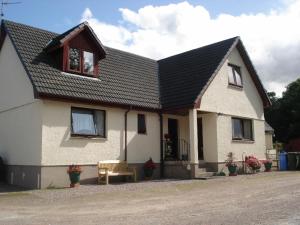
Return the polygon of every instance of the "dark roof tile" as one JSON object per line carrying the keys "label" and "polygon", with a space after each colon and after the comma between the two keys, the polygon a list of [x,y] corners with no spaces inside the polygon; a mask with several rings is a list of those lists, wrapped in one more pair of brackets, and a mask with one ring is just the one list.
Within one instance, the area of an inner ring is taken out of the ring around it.
{"label": "dark roof tile", "polygon": [[98,80],[75,76],[71,76],[64,74],[59,70],[54,67],[55,63],[47,53],[43,50],[50,40],[60,40],[66,33],[62,35],[21,24],[9,21],[4,21],[5,28],[12,40],[25,66],[28,70],[29,74],[38,93],[42,95],[73,97],[89,100],[90,99],[96,101],[116,103],[156,109],[160,109],[159,96],[159,90],[157,68],[157,62],[147,58],[128,53],[111,48],[105,47],[107,53],[106,58],[100,61],[100,76]]}
{"label": "dark roof tile", "polygon": [[105,46],[106,58],[99,61],[100,74],[99,78],[91,78],[65,73],[59,70],[54,60],[48,52],[44,50],[46,46],[50,47],[55,45],[62,40],[82,24],[79,25],[60,35],[56,33],[5,20],[2,25],[12,40],[37,93],[41,96],[47,95],[53,97],[62,97],[80,100],[136,106],[146,108],[156,109],[167,108],[193,107],[199,95],[203,91],[231,48],[238,42],[237,46],[250,71],[254,75],[253,79],[257,84],[263,99],[268,100],[260,81],[248,56],[239,38],[233,38],[196,49],[173,56],[157,61],[130,53],[107,47]]}
{"label": "dark roof tile", "polygon": [[159,65],[159,69],[161,96],[161,103],[163,108],[176,108],[182,105],[188,105],[193,106],[196,99],[200,92],[205,86],[228,52],[233,45],[237,38],[232,38],[227,40],[209,45],[173,56],[163,59],[158,61]]}

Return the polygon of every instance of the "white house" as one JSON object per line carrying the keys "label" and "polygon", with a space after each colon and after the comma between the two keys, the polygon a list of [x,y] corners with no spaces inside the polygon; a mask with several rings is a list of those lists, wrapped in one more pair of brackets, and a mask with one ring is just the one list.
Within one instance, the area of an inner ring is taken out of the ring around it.
{"label": "white house", "polygon": [[[151,157],[157,165],[156,176],[187,178],[197,177],[200,166],[216,171],[222,168],[228,152],[234,152],[240,162],[243,154],[253,154],[261,159],[265,159],[264,107],[270,106],[270,102],[255,70],[239,37],[232,38],[157,61],[129,53],[103,46],[87,23],[83,23],[63,33],[59,34],[9,21],[3,20],[1,26],[0,53],[0,155],[8,165],[8,183],[34,188],[44,188],[52,185],[57,186],[68,185],[67,167],[71,164],[81,164],[84,171],[81,176],[82,182],[93,182],[97,176],[96,163],[101,160],[125,160],[139,169],[139,178],[143,177],[142,164]],[[171,140],[167,144],[166,137]]]}

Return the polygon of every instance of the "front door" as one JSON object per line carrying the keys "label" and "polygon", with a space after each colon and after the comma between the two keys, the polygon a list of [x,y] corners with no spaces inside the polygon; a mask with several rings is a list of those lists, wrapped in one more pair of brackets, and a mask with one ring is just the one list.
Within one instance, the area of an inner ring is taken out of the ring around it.
{"label": "front door", "polygon": [[204,160],[203,151],[203,132],[202,127],[203,129],[202,124],[202,118],[198,118],[197,120],[198,140],[198,160]]}
{"label": "front door", "polygon": [[174,159],[178,159],[178,123],[177,119],[168,119],[168,133],[170,137],[171,145],[171,157]]}

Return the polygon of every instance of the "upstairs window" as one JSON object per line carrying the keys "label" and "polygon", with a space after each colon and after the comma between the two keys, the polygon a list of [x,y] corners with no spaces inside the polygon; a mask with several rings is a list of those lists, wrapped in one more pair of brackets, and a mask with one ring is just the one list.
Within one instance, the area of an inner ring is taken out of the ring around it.
{"label": "upstairs window", "polygon": [[241,71],[240,67],[239,67],[235,65],[230,64],[228,65],[229,67],[229,75],[228,80],[229,78],[229,84],[232,85],[241,87],[243,86],[242,81]]}
{"label": "upstairs window", "polygon": [[235,140],[249,140],[253,141],[253,134],[252,125],[252,121],[248,119],[232,118],[232,139]]}
{"label": "upstairs window", "polygon": [[105,137],[105,111],[101,110],[97,110],[80,108],[72,108],[71,112],[72,132],[71,136],[92,136]]}
{"label": "upstairs window", "polygon": [[80,72],[80,50],[75,48],[70,48],[69,51],[69,70],[73,71]]}
{"label": "upstairs window", "polygon": [[85,51],[83,51],[83,63],[84,65],[83,72],[87,74],[93,74],[94,72],[94,57],[93,53]]}
{"label": "upstairs window", "polygon": [[91,52],[86,51],[75,48],[71,48],[70,46],[69,50],[68,61],[68,67],[69,71],[73,72],[80,73],[88,75],[94,75],[94,70],[95,72],[94,65],[94,54]]}
{"label": "upstairs window", "polygon": [[146,122],[145,115],[143,114],[138,114],[138,122],[137,120],[138,124],[138,134],[146,134]]}

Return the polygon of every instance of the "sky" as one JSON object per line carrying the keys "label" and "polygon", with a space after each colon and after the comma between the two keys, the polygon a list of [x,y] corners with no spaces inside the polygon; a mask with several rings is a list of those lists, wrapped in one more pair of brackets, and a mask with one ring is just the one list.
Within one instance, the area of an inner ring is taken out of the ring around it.
{"label": "sky", "polygon": [[285,89],[286,85],[300,77],[300,66],[299,62],[300,56],[300,0],[189,0],[185,1],[169,0],[112,0],[108,1],[100,0],[45,0],[41,1],[33,0],[20,0],[21,4],[9,5],[4,8],[4,19],[15,21],[56,32],[61,33],[83,21],[88,21],[104,45],[124,50],[155,59],[159,59],[185,51],[236,36],[240,36],[259,75],[267,91],[275,91],[279,97]]}

